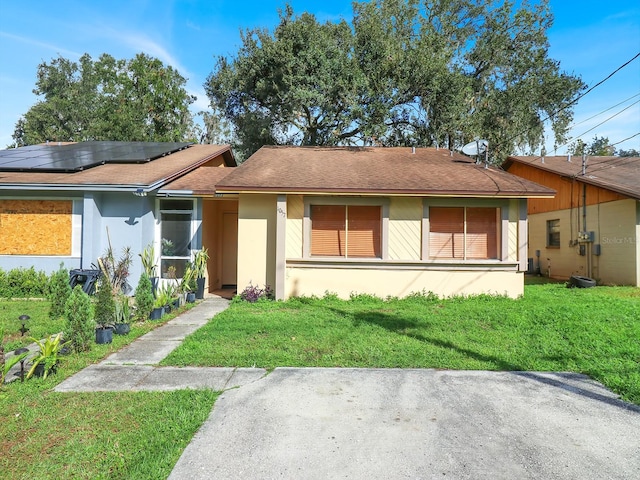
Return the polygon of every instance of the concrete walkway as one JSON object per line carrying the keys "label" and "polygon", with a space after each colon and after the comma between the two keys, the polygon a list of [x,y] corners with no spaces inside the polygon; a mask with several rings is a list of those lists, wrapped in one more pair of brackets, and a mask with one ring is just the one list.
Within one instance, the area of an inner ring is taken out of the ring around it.
{"label": "concrete walkway", "polygon": [[186,337],[208,322],[212,317],[227,308],[229,301],[219,297],[207,297],[203,302],[172,320],[137,339],[126,347],[112,354],[99,363],[88,367],[65,380],[55,387],[55,391],[62,392],[172,390],[191,388],[195,389],[208,388],[221,391],[229,388],[241,386],[262,378],[266,373],[265,369],[251,368],[231,368],[161,367],[156,365],[177,348]]}

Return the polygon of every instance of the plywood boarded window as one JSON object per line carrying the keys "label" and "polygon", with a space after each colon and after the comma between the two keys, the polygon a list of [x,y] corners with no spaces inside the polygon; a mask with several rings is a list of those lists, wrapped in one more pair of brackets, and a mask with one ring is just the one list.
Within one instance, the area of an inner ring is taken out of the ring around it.
{"label": "plywood boarded window", "polygon": [[0,200],[0,254],[7,255],[30,255],[67,256],[72,254],[72,228],[73,208],[71,200]]}
{"label": "plywood boarded window", "polygon": [[350,258],[381,258],[381,206],[343,205],[311,205],[311,256],[332,256]]}
{"label": "plywood boarded window", "polygon": [[429,212],[429,257],[435,259],[456,259],[465,260],[498,259],[498,245],[500,238],[499,226],[500,209],[491,207],[430,207]]}

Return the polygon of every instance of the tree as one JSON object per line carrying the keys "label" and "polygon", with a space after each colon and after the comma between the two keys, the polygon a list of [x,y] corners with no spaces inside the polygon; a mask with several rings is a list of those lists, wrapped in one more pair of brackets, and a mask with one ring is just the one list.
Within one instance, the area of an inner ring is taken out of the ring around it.
{"label": "tree", "polygon": [[203,126],[194,126],[194,137],[197,138],[199,143],[204,144],[224,144],[231,143],[232,139],[230,126],[223,116],[217,111],[210,112],[206,111],[202,111],[197,114],[202,118]]}
{"label": "tree", "polygon": [[220,57],[205,86],[212,105],[220,110],[234,129],[240,153],[248,156],[264,144],[329,145],[438,145],[457,148],[477,136],[489,139],[492,158],[498,162],[517,147],[534,149],[541,144],[547,119],[560,143],[572,118],[571,101],[584,86],[580,79],[562,72],[557,62],[549,58],[546,31],[553,21],[546,0],[532,6],[525,2],[517,9],[513,2],[460,0],[377,0],[354,4],[354,17],[351,25],[345,21],[320,23],[308,12],[296,17],[289,5],[280,15],[280,22],[272,32],[256,29],[241,32],[242,45],[234,58]]}
{"label": "tree", "polygon": [[63,267],[65,265],[61,262],[59,269],[54,273],[52,275],[49,282],[49,294],[48,296],[50,301],[49,318],[53,319],[57,319],[63,316],[65,312],[65,305],[72,291],[69,280],[69,271]]}
{"label": "tree", "polygon": [[640,157],[640,153],[639,151],[635,149],[631,149],[627,150],[621,149],[616,152],[617,155],[621,157]]}
{"label": "tree", "polygon": [[144,54],[138,54],[131,60],[118,60],[107,54],[102,55],[95,62],[85,53],[77,63],[61,57],[40,64],[38,68],[35,94],[42,97],[16,124],[13,137],[18,146],[54,141],[116,140],[125,141],[182,141],[190,130],[192,122],[189,105],[196,99],[185,90],[186,80],[170,66],[164,66],[161,61]]}
{"label": "tree", "polygon": [[292,9],[288,6],[272,36],[268,31],[258,29],[241,32],[242,46],[236,59],[232,61],[220,56],[215,71],[208,77],[205,88],[213,106],[221,111],[232,126],[239,143],[238,148],[240,155],[249,155],[265,144],[327,145],[348,142],[355,134],[350,131],[359,115],[364,79],[352,54],[353,33],[346,22],[319,24],[313,15],[306,13],[294,19]]}
{"label": "tree", "polygon": [[579,138],[568,147],[568,152],[573,155],[603,156],[611,156],[615,155],[615,147],[610,145],[609,139],[606,137],[599,137],[595,136],[592,142],[588,144]]}

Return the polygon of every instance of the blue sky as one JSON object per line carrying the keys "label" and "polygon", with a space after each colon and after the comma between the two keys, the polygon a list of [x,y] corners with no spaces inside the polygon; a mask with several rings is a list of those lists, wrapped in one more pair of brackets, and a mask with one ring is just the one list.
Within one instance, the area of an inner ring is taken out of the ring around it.
{"label": "blue sky", "polygon": [[[278,19],[278,11],[286,2],[278,0],[240,1],[218,0],[130,0],[91,1],[61,0],[52,3],[39,0],[14,1],[0,0],[0,149],[12,143],[11,135],[16,122],[37,100],[32,91],[35,86],[37,65],[60,55],[75,61],[86,51],[96,60],[102,52],[118,58],[130,58],[142,51],[171,65],[188,79],[187,89],[199,98],[193,110],[205,110],[209,104],[202,85],[213,69],[218,55],[234,55],[240,44],[239,30],[256,27],[273,29]],[[550,42],[550,57],[559,61],[563,71],[578,75],[589,85],[594,85],[640,52],[640,3],[628,0],[549,0],[556,21],[548,34]],[[606,136],[613,144],[640,132],[640,102],[640,84],[640,57],[579,101],[575,109],[575,126],[569,135],[589,142],[595,136]],[[306,0],[289,0],[296,13],[311,12],[320,20],[351,19],[351,1],[327,0],[317,2]],[[640,150],[640,134],[620,144],[616,148]],[[551,138],[546,144],[551,155],[553,142]],[[613,116],[610,120],[590,131],[595,126]],[[559,155],[566,152],[565,147],[558,150]]]}

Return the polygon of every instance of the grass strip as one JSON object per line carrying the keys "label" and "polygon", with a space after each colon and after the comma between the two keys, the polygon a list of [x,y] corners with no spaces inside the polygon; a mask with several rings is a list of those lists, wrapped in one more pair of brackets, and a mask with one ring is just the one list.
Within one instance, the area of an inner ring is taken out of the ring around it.
{"label": "grass strip", "polygon": [[526,371],[571,371],[590,375],[627,400],[640,405],[640,289],[629,287],[602,287],[587,289],[568,289],[561,285],[548,284],[527,286],[525,296],[519,299],[481,295],[476,297],[443,299],[428,295],[415,295],[408,298],[383,300],[365,295],[356,296],[347,301],[334,297],[293,299],[283,302],[235,303],[190,337],[163,361],[163,365],[227,366],[275,368],[279,366],[306,367],[421,368]]}

